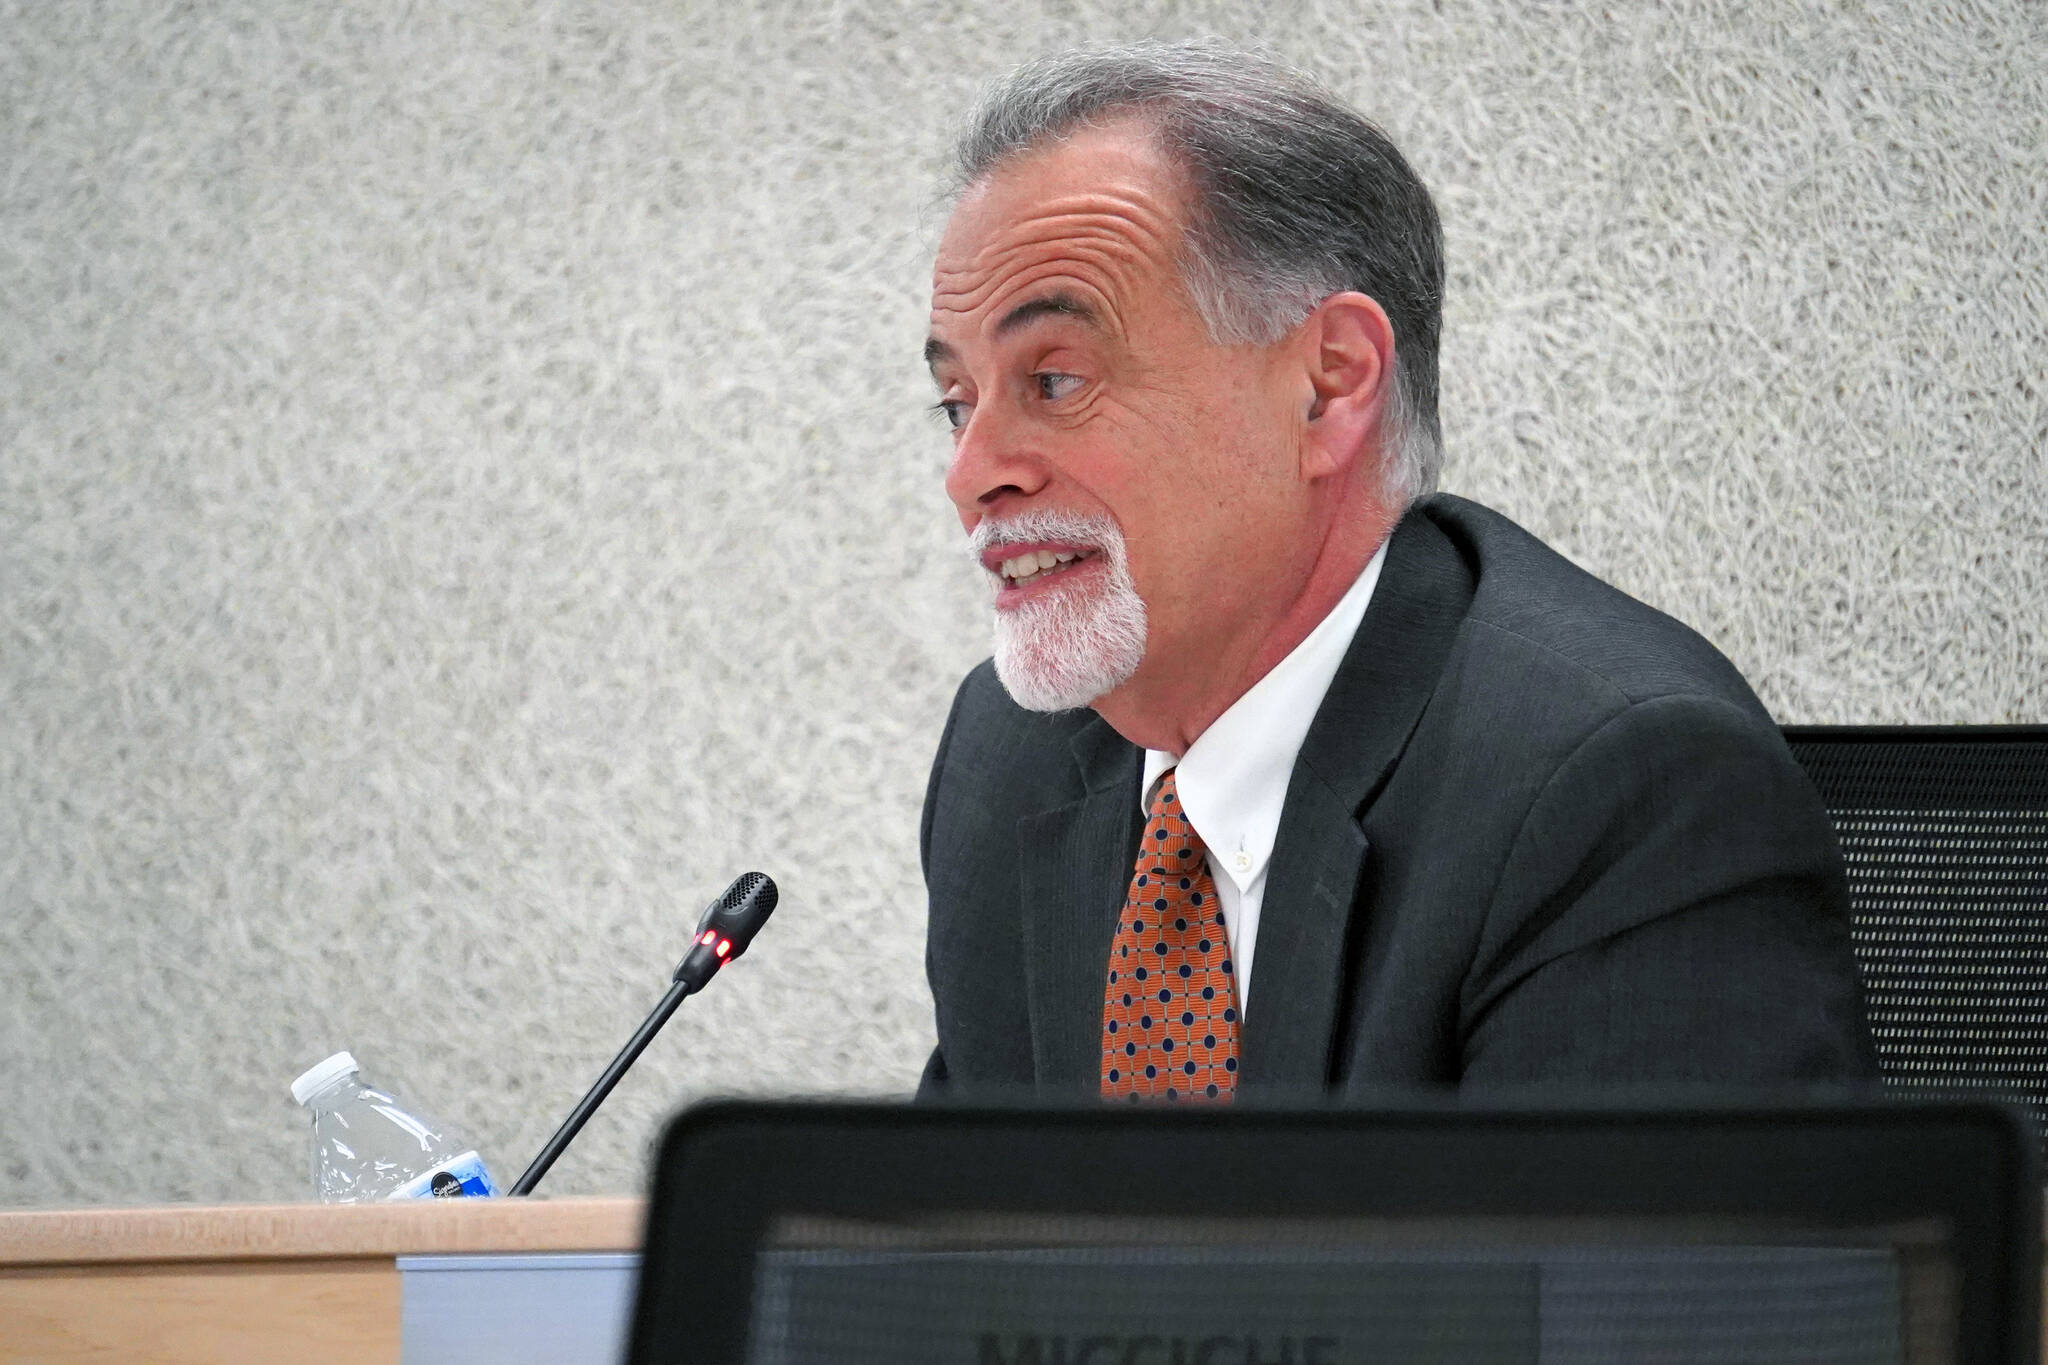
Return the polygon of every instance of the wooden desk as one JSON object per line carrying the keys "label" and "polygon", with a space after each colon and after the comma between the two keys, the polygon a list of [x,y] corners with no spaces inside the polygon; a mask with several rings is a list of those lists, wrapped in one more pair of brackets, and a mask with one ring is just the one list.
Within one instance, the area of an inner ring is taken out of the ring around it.
{"label": "wooden desk", "polygon": [[0,1363],[158,1361],[166,1365],[275,1360],[300,1365],[367,1365],[400,1360],[400,1255],[635,1251],[641,1243],[643,1206],[639,1199],[423,1200],[403,1204],[254,1206],[0,1212]]}

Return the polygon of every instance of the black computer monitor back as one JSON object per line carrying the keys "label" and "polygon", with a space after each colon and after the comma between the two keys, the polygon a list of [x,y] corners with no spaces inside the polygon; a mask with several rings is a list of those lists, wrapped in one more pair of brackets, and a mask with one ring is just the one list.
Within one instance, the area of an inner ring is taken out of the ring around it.
{"label": "black computer monitor back", "polygon": [[665,1135],[652,1198],[629,1360],[840,1365],[1232,1365],[1444,1362],[1543,1365],[1596,1361],[2014,1365],[2038,1359],[2040,1202],[2034,1138],[2022,1115],[1993,1105],[1888,1103],[1735,1107],[1168,1111],[1112,1107],[1054,1110],[728,1103],[686,1113]]}

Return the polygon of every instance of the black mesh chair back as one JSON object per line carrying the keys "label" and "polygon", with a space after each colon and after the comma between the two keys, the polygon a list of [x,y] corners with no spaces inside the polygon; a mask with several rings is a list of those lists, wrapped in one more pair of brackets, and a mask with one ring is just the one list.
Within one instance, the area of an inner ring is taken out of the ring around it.
{"label": "black mesh chair back", "polygon": [[1854,939],[1884,1080],[1891,1088],[1922,1092],[1995,1094],[2023,1100],[2039,1121],[2048,1118],[2048,726],[1979,727],[1787,727],[1786,738],[1831,812],[1845,859],[1852,903]]}

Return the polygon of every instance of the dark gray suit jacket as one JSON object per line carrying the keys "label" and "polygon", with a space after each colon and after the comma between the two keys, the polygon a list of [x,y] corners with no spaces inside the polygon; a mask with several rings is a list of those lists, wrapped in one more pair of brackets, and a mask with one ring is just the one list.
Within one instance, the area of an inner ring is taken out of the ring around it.
{"label": "dark gray suit jacket", "polygon": [[[1769,716],[1730,663],[1693,631],[1582,572],[1498,513],[1441,495],[1417,504],[1395,530],[1372,602],[1293,768],[1261,913],[1255,981],[1241,1035],[1241,1093],[1359,1092],[1389,1086],[1675,1083],[1741,1084],[1855,1080],[1876,1075],[1849,938],[1845,881],[1828,817]],[[920,1094],[1089,1093],[1097,1087],[1104,970],[1139,839],[1141,752],[1088,710],[1044,716],[1017,708],[985,663],[960,686],[929,781],[921,843],[929,900],[928,969],[939,1035]]]}

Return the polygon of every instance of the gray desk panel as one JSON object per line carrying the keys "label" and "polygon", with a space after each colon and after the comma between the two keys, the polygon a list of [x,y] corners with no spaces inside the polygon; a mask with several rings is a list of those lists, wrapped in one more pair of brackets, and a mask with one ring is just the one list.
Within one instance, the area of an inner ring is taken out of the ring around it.
{"label": "gray desk panel", "polygon": [[623,1356],[639,1256],[619,1253],[425,1255],[396,1258],[401,1280],[401,1365],[615,1365]]}

